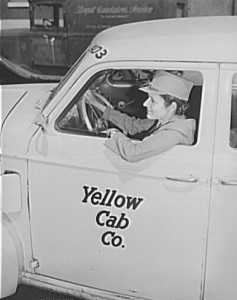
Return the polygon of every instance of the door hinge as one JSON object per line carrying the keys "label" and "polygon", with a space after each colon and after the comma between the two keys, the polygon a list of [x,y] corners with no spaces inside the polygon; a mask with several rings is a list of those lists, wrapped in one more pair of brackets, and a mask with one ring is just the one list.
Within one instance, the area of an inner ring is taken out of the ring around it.
{"label": "door hinge", "polygon": [[39,260],[34,258],[34,259],[31,260],[29,264],[30,268],[35,269],[40,267],[40,265]]}
{"label": "door hinge", "polygon": [[48,117],[44,116],[42,112],[36,121],[35,120],[35,125],[40,126],[45,133],[46,128],[48,124]]}

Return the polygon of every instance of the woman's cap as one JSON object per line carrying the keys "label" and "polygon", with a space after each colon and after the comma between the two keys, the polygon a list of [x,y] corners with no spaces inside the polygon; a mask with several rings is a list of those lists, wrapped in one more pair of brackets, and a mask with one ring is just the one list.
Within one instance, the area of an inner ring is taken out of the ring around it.
{"label": "woman's cap", "polygon": [[192,82],[188,80],[165,71],[160,71],[154,76],[152,80],[149,84],[148,86],[142,87],[139,89],[147,93],[152,92],[150,91],[155,91],[162,95],[163,94],[167,94],[175,97],[179,99],[188,101],[191,90],[193,86],[193,82]]}

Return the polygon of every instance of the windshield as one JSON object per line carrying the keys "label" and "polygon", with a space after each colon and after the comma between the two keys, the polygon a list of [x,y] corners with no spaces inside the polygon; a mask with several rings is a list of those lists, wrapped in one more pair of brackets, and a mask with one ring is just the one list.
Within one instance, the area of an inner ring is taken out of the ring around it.
{"label": "windshield", "polygon": [[63,87],[68,81],[77,69],[85,55],[87,51],[87,48],[84,52],[76,62],[69,70],[59,83],[52,91],[45,105],[45,107],[49,104],[54,97]]}

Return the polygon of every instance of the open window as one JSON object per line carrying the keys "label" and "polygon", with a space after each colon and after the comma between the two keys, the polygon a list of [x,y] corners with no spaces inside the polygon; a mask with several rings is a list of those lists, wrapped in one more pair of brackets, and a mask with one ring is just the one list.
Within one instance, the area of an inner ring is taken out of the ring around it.
{"label": "open window", "polygon": [[[117,110],[130,116],[143,119],[146,118],[146,109],[143,104],[149,95],[138,88],[147,84],[153,77],[156,72],[160,72],[162,70],[120,69],[114,69],[112,70],[104,70],[94,75],[78,93],[62,113],[56,123],[56,128],[62,132],[94,136],[99,136],[103,137],[107,136],[108,129],[115,128],[113,124],[103,119],[102,113],[94,107],[88,103],[87,98],[88,91],[92,91],[98,101],[106,106],[110,106]],[[194,145],[197,140],[199,120],[203,80],[201,73],[195,71],[167,70],[177,75],[181,76],[194,82],[194,86],[191,92],[189,102],[189,106],[186,112],[186,118],[195,118],[197,126]]]}

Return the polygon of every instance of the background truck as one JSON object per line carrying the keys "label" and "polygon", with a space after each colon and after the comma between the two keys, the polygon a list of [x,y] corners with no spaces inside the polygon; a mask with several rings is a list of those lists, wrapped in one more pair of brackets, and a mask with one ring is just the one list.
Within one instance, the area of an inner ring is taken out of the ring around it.
{"label": "background truck", "polygon": [[[125,23],[165,18],[183,17],[187,15],[187,4],[188,0],[149,0],[144,2],[143,0],[134,0],[130,1],[124,0],[65,0],[29,0],[29,20],[30,25],[28,29],[8,29],[2,30],[1,37],[1,47],[0,52],[4,66],[8,69],[5,59],[17,65],[25,69],[31,73],[49,75],[64,75],[86,48],[97,33],[107,28]],[[1,79],[2,84],[6,80],[7,76]],[[22,71],[22,77],[28,79],[26,75]],[[33,79],[38,80],[39,76],[34,77],[30,74]],[[3,12],[4,14],[4,7],[2,7]]]}

